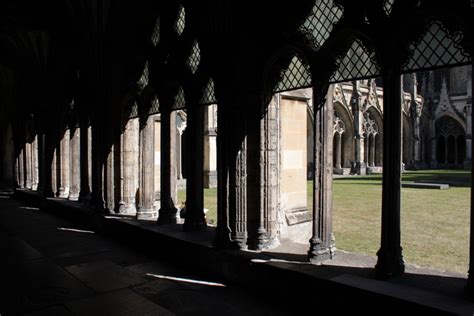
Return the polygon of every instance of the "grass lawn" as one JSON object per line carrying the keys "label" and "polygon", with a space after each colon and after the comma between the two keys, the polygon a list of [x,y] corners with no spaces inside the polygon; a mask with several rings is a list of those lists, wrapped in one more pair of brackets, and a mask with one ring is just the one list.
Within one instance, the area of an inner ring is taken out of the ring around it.
{"label": "grass lawn", "polygon": [[[470,186],[451,186],[446,190],[441,190],[410,188],[402,188],[402,209],[401,214],[402,236],[402,245],[405,262],[456,272],[467,273],[468,265],[469,237],[469,220]],[[371,255],[375,255],[380,245],[381,191],[382,175],[368,175],[370,176],[340,178],[334,179],[333,214],[333,225],[337,248],[343,250]],[[456,181],[464,181],[470,177],[470,172],[458,170],[424,170],[422,171],[408,171],[403,174],[403,181],[426,180],[434,180],[441,181],[449,179]],[[212,223],[216,224],[217,194],[217,189],[205,189],[205,208],[209,209],[206,218]],[[312,182],[308,180],[308,205],[311,210],[312,203]],[[181,189],[178,193],[178,202],[185,202],[185,191]]]}

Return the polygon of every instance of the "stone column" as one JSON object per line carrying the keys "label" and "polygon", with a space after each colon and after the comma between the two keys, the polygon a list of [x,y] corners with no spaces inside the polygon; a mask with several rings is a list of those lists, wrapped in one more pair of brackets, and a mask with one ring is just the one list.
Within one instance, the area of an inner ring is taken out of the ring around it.
{"label": "stone column", "polygon": [[366,175],[366,165],[364,160],[365,154],[364,149],[365,145],[363,133],[363,125],[364,119],[362,111],[361,102],[360,85],[360,81],[352,81],[353,88],[351,101],[354,117],[354,135],[355,140],[354,144],[355,148],[355,172],[359,175]]}
{"label": "stone column", "polygon": [[25,188],[25,161],[24,157],[25,151],[25,146],[26,145],[22,144],[18,152],[18,155],[16,160],[17,170],[17,179],[18,187],[21,188]]}
{"label": "stone column", "polygon": [[79,201],[85,203],[89,202],[91,197],[90,175],[91,159],[90,161],[91,138],[89,123],[87,118],[81,118],[80,123],[80,142],[79,140],[80,148],[80,187]]}
{"label": "stone column", "polygon": [[58,197],[63,198],[68,198],[70,189],[70,130],[66,129],[60,142],[60,184]]}
{"label": "stone column", "polygon": [[187,110],[188,148],[188,153],[192,154],[191,158],[186,160],[187,164],[186,195],[186,211],[185,220],[183,228],[186,231],[196,231],[206,229],[206,221],[204,211],[204,191],[203,180],[204,176],[203,172],[204,158],[204,108],[196,104],[192,104]]}
{"label": "stone column", "polygon": [[122,135],[122,172],[121,170],[122,178],[122,187],[123,185],[121,204],[119,208],[119,214],[136,215],[137,210],[136,201],[137,191],[139,187],[139,147],[140,138],[139,133],[139,118],[128,120]]}
{"label": "stone column", "polygon": [[[154,117],[151,115],[144,119],[140,119],[140,151],[141,149],[140,158],[140,177],[139,200],[139,204],[137,212],[137,219],[156,220],[158,214],[154,205],[155,198],[154,185]],[[176,222],[176,208],[174,208],[174,218]],[[175,130],[175,124],[173,124],[174,129],[172,134],[175,135],[174,128]],[[162,200],[161,206],[166,205]],[[172,173],[173,177],[175,179],[175,173]],[[172,117],[175,123],[176,118]],[[163,200],[163,190],[161,196]],[[163,136],[162,143],[163,145],[163,139],[166,143]],[[173,164],[169,163],[168,167]],[[161,209],[160,211],[160,218],[161,216]],[[162,191],[163,189],[163,183],[162,185]]]}
{"label": "stone column", "polygon": [[471,155],[472,149],[472,69],[469,69],[467,75],[468,79],[467,86],[467,93],[468,99],[466,103],[466,131],[467,129],[466,138],[466,154],[464,164],[464,168],[470,168],[472,161],[472,153]]}
{"label": "stone column", "polygon": [[69,200],[77,201],[79,199],[80,189],[80,168],[80,129],[77,127],[73,127],[70,132],[70,185]]}
{"label": "stone column", "polygon": [[32,146],[30,142],[26,141],[25,144],[24,150],[25,168],[25,188],[30,189],[32,188]]}
{"label": "stone column", "polygon": [[38,144],[38,134],[35,134],[32,144],[32,190],[35,191],[39,190],[38,189],[39,175],[39,170],[38,165],[39,165]]}
{"label": "stone column", "polygon": [[[333,175],[332,160],[333,139],[332,134],[332,120],[333,106],[332,97],[325,100],[326,90],[323,86],[318,85],[313,88],[314,97],[313,102],[315,116],[314,127],[314,166],[313,207],[313,219],[312,236],[310,240],[310,248],[308,252],[308,257],[309,261],[315,263],[332,258],[334,252],[334,248],[332,230],[332,179]],[[332,96],[332,86],[330,86],[328,95]]]}
{"label": "stone column", "polygon": [[176,163],[177,175],[177,179],[181,180],[183,179],[182,170],[182,133],[185,132],[178,129],[176,132],[177,133],[176,138],[176,159],[177,159]]}
{"label": "stone column", "polygon": [[115,173],[114,166],[114,151],[115,145],[113,144],[108,148],[106,150],[106,156],[104,170],[104,174],[103,191],[105,203],[105,208],[109,213],[113,213],[115,208],[115,202],[114,179]]}
{"label": "stone column", "polygon": [[336,154],[335,152],[336,158],[336,164],[335,169],[341,169],[341,160],[342,144],[341,146],[342,138],[342,134],[340,133],[336,133],[335,142],[336,140]]}
{"label": "stone column", "polygon": [[176,144],[176,112],[167,110],[166,110],[161,113],[161,160],[160,171],[161,191],[160,195],[161,197],[158,224],[169,224],[177,222],[176,213],[177,215],[177,211],[175,204],[177,192],[176,179],[176,156],[175,148]]}
{"label": "stone column", "polygon": [[[468,278],[465,290],[466,290],[466,293],[470,299],[474,298],[474,186],[471,184],[471,192],[470,215],[470,238],[469,259],[469,263]],[[469,95],[470,97],[468,102],[472,105],[472,79],[471,78],[473,65],[471,63],[471,72],[468,73],[468,77],[471,79],[469,83],[468,92],[471,92]],[[472,179],[472,174],[474,174],[474,167],[471,163],[471,181]],[[471,157],[474,156],[473,146],[471,146],[470,151]],[[474,54],[474,50],[471,50],[471,60]],[[473,120],[471,115],[470,119]],[[471,122],[472,127],[472,121]]]}
{"label": "stone column", "polygon": [[216,137],[217,121],[216,112],[217,105],[214,104],[207,107],[204,111],[205,122],[204,143],[204,187],[209,188],[213,188],[217,186],[216,156]]}
{"label": "stone column", "polygon": [[381,247],[377,253],[378,261],[375,268],[377,278],[382,279],[386,279],[404,272],[404,265],[400,240],[401,179],[402,151],[402,121],[401,92],[401,76],[394,72],[390,71],[385,71],[383,78],[384,88],[383,145],[383,163],[384,169],[383,176],[382,199],[382,216],[381,239]]}
{"label": "stone column", "polygon": [[247,123],[245,112],[231,105],[236,101],[230,97],[219,106],[218,121],[217,146],[218,204],[218,224],[216,232],[216,243],[218,247],[228,247],[242,249],[247,249],[247,173],[246,162],[247,162],[246,151],[247,143],[245,133]]}
{"label": "stone column", "polygon": [[[282,125],[281,123],[280,110],[282,94],[275,94],[269,105],[262,109],[261,113],[265,113],[261,119],[259,113],[254,113],[255,117],[254,119],[259,121],[260,128],[257,132],[260,140],[257,149],[259,153],[259,159],[252,158],[253,153],[250,153],[251,146],[249,146],[248,165],[254,161],[259,163],[260,178],[259,185],[260,185],[259,196],[260,199],[258,208],[260,212],[259,226],[257,232],[257,243],[255,249],[260,250],[274,248],[280,245],[279,234],[281,226],[278,220],[278,209],[280,205],[281,207],[279,194],[280,176],[279,169],[281,165],[279,157],[280,151],[280,133]],[[249,210],[254,205],[249,196]],[[248,190],[256,191],[252,187]],[[306,163],[303,164],[306,172]],[[306,133],[306,121],[304,127]],[[250,171],[248,175],[253,177]],[[304,108],[306,112],[306,102]],[[249,180],[249,184],[253,183]],[[304,142],[305,147],[307,142]],[[287,214],[282,214],[283,217]]]}
{"label": "stone column", "polygon": [[370,161],[371,159],[370,163],[371,167],[375,167],[375,152],[376,148],[375,141],[375,134],[371,134],[371,140],[370,142],[371,148],[370,155],[371,153]]}

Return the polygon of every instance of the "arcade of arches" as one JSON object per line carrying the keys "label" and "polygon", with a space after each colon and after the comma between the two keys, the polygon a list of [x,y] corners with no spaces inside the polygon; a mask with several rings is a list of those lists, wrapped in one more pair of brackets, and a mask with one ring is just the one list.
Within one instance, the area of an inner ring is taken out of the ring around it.
{"label": "arcade of arches", "polygon": [[[378,278],[387,278],[404,272],[400,233],[400,193],[402,168],[471,168],[472,148],[472,1],[454,0],[449,12],[437,1],[346,1],[303,1],[290,7],[279,5],[249,13],[244,3],[229,1],[164,1],[160,4],[104,1],[91,5],[79,0],[58,4],[59,15],[52,16],[52,4],[0,4],[8,18],[0,17],[0,185],[4,188],[32,190],[45,199],[56,197],[86,204],[102,215],[117,214],[155,221],[160,225],[174,225],[181,221],[176,203],[178,186],[186,189],[186,213],[183,223],[183,231],[198,231],[208,229],[204,214],[203,188],[218,187],[218,207],[215,247],[258,250],[276,248],[285,238],[307,245],[309,262],[331,259],[335,250],[332,228],[332,174],[365,174],[383,171],[382,208],[382,234],[376,269]],[[307,205],[306,179],[314,179],[313,205]],[[471,273],[474,263],[474,249],[471,254]],[[387,30],[394,34],[387,40]],[[470,272],[469,287],[474,281]]]}

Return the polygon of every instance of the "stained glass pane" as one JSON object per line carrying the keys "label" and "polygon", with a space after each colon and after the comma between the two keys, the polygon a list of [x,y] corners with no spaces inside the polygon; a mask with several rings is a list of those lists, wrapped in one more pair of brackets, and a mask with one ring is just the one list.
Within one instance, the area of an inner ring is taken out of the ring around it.
{"label": "stained glass pane", "polygon": [[155,114],[159,113],[160,107],[159,101],[157,97],[155,97],[152,102],[151,107],[149,112],[150,116],[151,114]]}
{"label": "stained glass pane", "polygon": [[174,28],[179,37],[180,34],[181,35],[184,30],[185,26],[185,11],[184,7],[180,6],[178,14],[178,17],[175,24]]}
{"label": "stained glass pane", "polygon": [[384,3],[383,8],[387,16],[390,16],[392,11],[393,3],[394,5],[395,0],[385,0]]}
{"label": "stained glass pane", "polygon": [[311,76],[309,71],[309,67],[302,62],[297,56],[294,56],[289,64],[288,68],[282,70],[281,74],[281,78],[276,88],[275,92],[279,92],[299,88],[309,87],[312,83]]}
{"label": "stained glass pane", "polygon": [[186,105],[184,91],[182,87],[180,87],[177,94],[175,98],[175,101],[173,105],[173,109],[184,109]]}
{"label": "stained glass pane", "polygon": [[130,112],[129,119],[136,118],[138,117],[138,106],[136,102],[135,101],[132,107]]}
{"label": "stained glass pane", "polygon": [[199,44],[195,41],[190,55],[187,62],[193,74],[197,71],[200,61],[200,51]]}
{"label": "stained glass pane", "polygon": [[138,82],[139,88],[142,89],[143,89],[148,85],[149,79],[148,61],[146,61],[144,68],[144,69],[140,78]]}
{"label": "stained glass pane", "polygon": [[199,103],[202,105],[205,105],[217,103],[216,96],[215,98],[215,93],[214,82],[212,78],[211,78],[204,89]]}
{"label": "stained glass pane", "polygon": [[336,70],[333,74],[330,80],[332,83],[345,81],[355,79],[374,77],[379,74],[379,68],[376,62],[375,53],[368,50],[366,48],[360,40],[355,40],[344,57],[337,60],[336,63],[338,66]]}
{"label": "stained glass pane", "polygon": [[322,46],[324,42],[328,39],[333,28],[333,25],[337,23],[343,16],[343,8],[335,5],[332,0],[316,0],[311,14],[301,26],[300,28],[303,32],[307,32],[311,33],[314,38],[315,43],[318,47]]}
{"label": "stained glass pane", "polygon": [[156,46],[158,43],[160,39],[160,22],[159,17],[156,21],[155,25],[151,38],[151,40],[154,46]]}
{"label": "stained glass pane", "polygon": [[411,57],[402,69],[405,71],[417,71],[434,67],[462,65],[471,62],[470,55],[458,44],[462,41],[463,35],[461,32],[451,33],[444,27],[442,23],[438,21],[435,21],[428,25],[424,35],[422,37],[418,43],[412,43],[409,48],[412,53]]}

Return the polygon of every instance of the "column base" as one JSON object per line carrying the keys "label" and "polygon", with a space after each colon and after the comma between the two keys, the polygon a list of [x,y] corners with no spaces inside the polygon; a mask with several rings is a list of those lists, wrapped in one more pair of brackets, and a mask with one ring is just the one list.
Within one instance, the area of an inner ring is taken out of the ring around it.
{"label": "column base", "polygon": [[79,199],[79,193],[75,192],[70,192],[69,196],[68,197],[69,200],[74,201],[78,201]]}
{"label": "column base", "polygon": [[32,191],[37,191],[38,189],[38,184],[32,184],[32,189],[31,187]]}
{"label": "column base", "polygon": [[178,222],[177,215],[177,209],[174,207],[169,207],[167,208],[161,208],[158,213],[159,215],[158,214],[157,224],[162,225],[171,224],[175,224]]}
{"label": "column base", "polygon": [[156,210],[152,209],[139,209],[136,213],[136,218],[139,220],[156,220],[158,216],[158,212]]}
{"label": "column base", "polygon": [[204,183],[203,184],[204,188],[216,188],[217,186],[217,171],[204,171],[204,180],[203,178]]}
{"label": "column base", "polygon": [[333,258],[334,253],[335,252],[331,251],[331,247],[327,248],[320,248],[321,242],[319,239],[313,239],[313,237],[310,241],[310,248],[308,252],[308,261],[313,264],[319,264],[325,261],[329,260]]}
{"label": "column base", "polygon": [[65,198],[66,200],[69,196],[69,189],[64,189],[60,188],[58,193],[58,197],[61,198]]}
{"label": "column base", "polygon": [[365,162],[361,161],[363,162],[356,162],[355,165],[353,174],[354,173],[358,175],[366,175],[366,170],[367,166],[366,166]]}
{"label": "column base", "polygon": [[472,161],[470,160],[464,160],[463,165],[464,169],[471,169]]}
{"label": "column base", "polygon": [[[120,204],[119,208],[118,209],[118,213],[122,215],[138,215],[137,209],[134,203],[128,203],[126,204]],[[157,213],[156,210],[155,212]]]}
{"label": "column base", "polygon": [[376,273],[376,278],[382,280],[386,280],[398,275],[405,273],[405,267],[402,254],[402,249],[400,246],[398,254],[380,249],[377,253],[378,259],[377,263],[375,267]]}
{"label": "column base", "polygon": [[229,246],[230,249],[242,250],[246,250],[248,249],[247,240],[248,242],[248,237],[246,233],[243,233],[239,234],[232,239]]}

